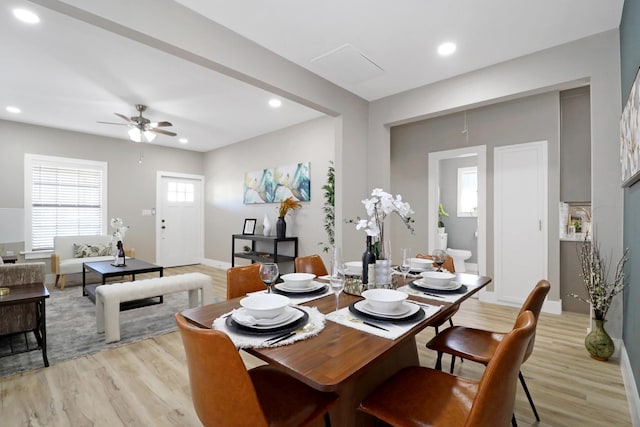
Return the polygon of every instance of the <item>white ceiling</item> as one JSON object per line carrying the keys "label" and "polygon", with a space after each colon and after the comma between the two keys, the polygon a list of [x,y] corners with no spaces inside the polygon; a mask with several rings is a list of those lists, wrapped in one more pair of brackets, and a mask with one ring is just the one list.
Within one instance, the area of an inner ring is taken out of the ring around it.
{"label": "white ceiling", "polygon": [[[236,32],[291,61],[370,101],[618,27],[624,0],[551,0],[525,1],[503,0],[398,1],[364,0],[326,0],[313,2],[297,0],[264,1],[260,0],[174,0],[179,3]],[[168,120],[179,137],[158,136],[153,143],[197,151],[206,151],[318,117],[322,114],[285,99],[280,110],[268,107],[269,93],[115,34],[23,0],[2,0],[0,7],[0,118],[105,136],[127,139],[126,127],[95,123],[99,121],[121,122],[114,112],[130,116],[136,115],[133,105],[140,102],[150,107],[144,115],[153,121]],[[12,10],[16,6],[27,8],[39,14],[42,23],[27,26],[13,18]],[[444,58],[437,56],[436,46],[443,41],[454,41],[459,47],[454,55]],[[18,116],[4,111],[7,105],[15,105],[24,111]],[[178,144],[178,137],[189,138],[187,145]]]}

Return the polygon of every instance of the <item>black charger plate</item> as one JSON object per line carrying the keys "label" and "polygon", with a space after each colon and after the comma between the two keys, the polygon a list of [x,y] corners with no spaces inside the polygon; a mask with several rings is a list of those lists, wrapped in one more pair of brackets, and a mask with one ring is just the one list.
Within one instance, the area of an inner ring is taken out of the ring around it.
{"label": "black charger plate", "polygon": [[354,305],[359,301],[357,301],[349,305],[349,311],[357,315],[374,320],[384,321],[392,323],[405,323],[415,322],[421,320],[425,317],[425,313],[421,306],[415,313],[407,317],[401,318],[391,318],[383,316],[374,315],[357,309]]}
{"label": "black charger plate", "polygon": [[424,292],[438,294],[453,294],[457,293],[462,294],[466,293],[468,291],[467,286],[463,284],[457,289],[452,290],[438,289],[425,288],[415,284],[414,281],[410,282],[410,286],[412,289]]}
{"label": "black charger plate", "polygon": [[285,333],[294,331],[304,326],[309,321],[309,314],[300,308],[296,307],[291,307],[303,312],[303,316],[291,323],[270,328],[262,328],[258,329],[243,325],[233,320],[232,316],[227,316],[225,323],[228,328],[233,332],[246,335],[270,335],[276,333]]}
{"label": "black charger plate", "polygon": [[291,297],[300,297],[316,295],[325,293],[328,289],[328,285],[319,288],[311,291],[301,292],[295,292],[287,291],[279,289],[275,286],[273,288],[274,293],[276,293]]}

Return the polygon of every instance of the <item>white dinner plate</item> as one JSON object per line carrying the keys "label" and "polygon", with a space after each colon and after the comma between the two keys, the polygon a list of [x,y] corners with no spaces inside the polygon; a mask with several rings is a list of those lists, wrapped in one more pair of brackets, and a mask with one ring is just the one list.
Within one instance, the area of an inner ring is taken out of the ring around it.
{"label": "white dinner plate", "polygon": [[321,282],[311,281],[308,287],[302,288],[292,288],[287,286],[285,282],[275,284],[276,289],[291,293],[302,293],[313,292],[327,285]]}
{"label": "white dinner plate", "polygon": [[400,310],[392,314],[390,313],[381,313],[376,311],[372,311],[370,306],[366,300],[362,300],[355,303],[354,306],[357,310],[362,312],[368,314],[380,317],[384,317],[392,319],[402,319],[411,316],[417,312],[421,307],[416,304],[412,304],[407,302],[403,302]]}
{"label": "white dinner plate", "polygon": [[416,279],[413,283],[418,286],[422,288],[433,290],[453,291],[458,289],[462,286],[460,282],[453,281],[453,280],[449,282],[446,286],[439,286],[430,284],[425,282],[424,279]]}
{"label": "white dinner plate", "polygon": [[247,314],[244,308],[236,309],[231,316],[234,321],[243,326],[259,329],[269,329],[274,327],[283,326],[299,319],[305,313],[292,307],[288,306],[284,310],[282,314],[270,319],[257,319],[253,318]]}

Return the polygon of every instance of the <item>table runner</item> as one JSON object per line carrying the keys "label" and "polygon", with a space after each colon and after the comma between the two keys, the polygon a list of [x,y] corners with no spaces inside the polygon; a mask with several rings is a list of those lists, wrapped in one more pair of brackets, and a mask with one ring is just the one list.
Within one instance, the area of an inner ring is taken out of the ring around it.
{"label": "table runner", "polygon": [[[330,320],[341,325],[353,328],[388,339],[395,340],[406,333],[418,323],[436,314],[443,307],[439,305],[429,305],[420,303],[420,307],[425,311],[425,317],[414,322],[400,323],[393,323],[393,321],[384,321],[374,320],[357,317],[350,311],[348,307],[333,312],[326,315],[326,319]],[[363,320],[387,329],[387,331],[362,323]]]}

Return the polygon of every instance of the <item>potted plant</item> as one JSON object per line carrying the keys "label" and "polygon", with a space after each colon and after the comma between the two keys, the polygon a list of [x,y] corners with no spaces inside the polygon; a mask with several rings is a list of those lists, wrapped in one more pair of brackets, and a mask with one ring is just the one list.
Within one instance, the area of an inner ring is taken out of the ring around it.
{"label": "potted plant", "polygon": [[443,205],[442,203],[439,203],[438,210],[439,221],[438,222],[438,233],[441,234],[445,233],[445,225],[442,219],[442,218],[447,217],[450,215],[444,210]]}
{"label": "potted plant", "polygon": [[285,216],[291,211],[298,209],[302,207],[301,203],[290,196],[286,199],[280,202],[278,209],[278,219],[276,225],[277,239],[284,239],[286,235],[286,227]]}
{"label": "potted plant", "polygon": [[335,223],[335,171],[332,160],[330,163],[327,173],[327,182],[322,188],[324,192],[324,204],[322,209],[324,213],[324,228],[327,234],[328,242],[318,242],[323,248],[324,253],[328,253],[335,243],[334,237]]}
{"label": "potted plant", "polygon": [[243,249],[242,247],[244,253],[247,254],[251,253],[251,247],[247,245],[245,245],[244,247],[243,245]]}
{"label": "potted plant", "polygon": [[599,245],[594,236],[593,242],[585,240],[581,245],[578,252],[582,272],[581,275],[588,297],[586,298],[573,293],[569,295],[590,304],[594,316],[595,326],[585,339],[585,347],[593,359],[605,361],[614,353],[614,344],[604,328],[607,314],[614,297],[623,291],[625,278],[624,267],[628,259],[628,250],[626,250],[617,265],[613,281],[609,281],[608,273],[609,261],[601,254]]}

